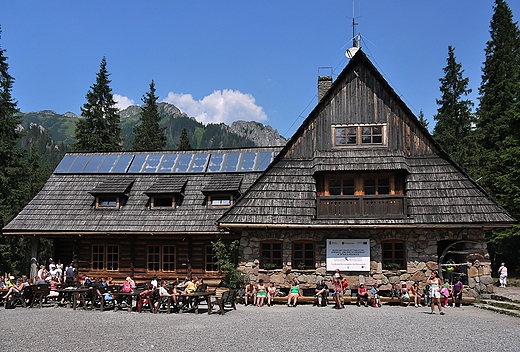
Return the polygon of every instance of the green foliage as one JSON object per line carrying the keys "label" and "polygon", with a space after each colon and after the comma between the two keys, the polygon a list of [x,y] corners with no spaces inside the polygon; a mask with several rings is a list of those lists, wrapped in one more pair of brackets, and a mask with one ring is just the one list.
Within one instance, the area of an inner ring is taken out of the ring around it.
{"label": "green foliage", "polygon": [[144,104],[141,109],[141,124],[134,126],[134,134],[133,149],[137,151],[152,151],[163,150],[166,145],[165,127],[160,127],[160,116],[158,112],[157,102],[158,98],[155,94],[155,87],[153,79],[149,87],[149,91],[143,96],[142,100]]}
{"label": "green foliage", "polygon": [[429,121],[426,119],[425,118],[423,110],[420,110],[418,118],[419,122],[425,129],[429,130]]}
{"label": "green foliage", "polygon": [[[518,220],[520,216],[520,31],[517,23],[513,21],[513,14],[506,2],[502,0],[496,0],[490,26],[490,39],[487,43],[485,51],[486,56],[482,71],[482,81],[479,91],[480,104],[477,113],[477,117],[475,169],[478,169],[482,178],[480,182],[491,194],[503,206]],[[519,227],[515,225],[512,229],[494,232],[490,239],[491,255],[498,260],[502,260],[510,263],[510,267],[519,267],[520,262]]]}
{"label": "green foliage", "polygon": [[103,56],[100,66],[99,72],[97,73],[96,82],[87,93],[86,97],[87,101],[81,109],[83,119],[79,119],[76,125],[75,138],[77,141],[73,148],[77,152],[97,152],[118,151],[122,149],[121,144],[121,135],[120,120],[110,86],[109,74],[106,68],[106,60]]}
{"label": "green foliage", "polygon": [[217,259],[216,263],[219,269],[219,273],[223,276],[223,281],[225,282],[226,286],[235,289],[240,288],[248,279],[248,277],[237,269],[237,264],[236,260],[238,253],[239,245],[239,241],[235,240],[230,243],[224,242],[220,235],[216,242],[212,242],[213,250]]}
{"label": "green foliage", "polygon": [[185,129],[184,127],[181,133],[179,144],[177,146],[177,150],[191,150],[193,149],[190,143],[186,127]]}
{"label": "green foliage", "polygon": [[463,77],[462,65],[456,61],[453,47],[449,46],[448,51],[447,66],[443,69],[445,76],[439,79],[441,83],[440,89],[441,93],[441,99],[435,100],[439,106],[438,111],[434,118],[437,122],[433,131],[433,136],[450,156],[456,161],[463,166],[468,166],[470,163],[468,159],[468,142],[471,133],[472,119],[471,107],[474,105],[469,99],[462,99],[472,92],[468,87],[469,79]]}

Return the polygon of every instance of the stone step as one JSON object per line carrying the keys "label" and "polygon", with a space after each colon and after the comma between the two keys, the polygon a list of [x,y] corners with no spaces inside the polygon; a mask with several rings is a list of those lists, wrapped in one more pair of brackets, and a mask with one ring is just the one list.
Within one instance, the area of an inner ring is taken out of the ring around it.
{"label": "stone step", "polygon": [[513,309],[509,309],[497,307],[489,304],[483,303],[477,303],[473,305],[479,308],[488,310],[496,312],[502,314],[518,317],[520,318],[520,310]]}
{"label": "stone step", "polygon": [[491,298],[492,300],[508,302],[512,302],[520,304],[520,300],[512,299],[501,295],[495,294],[491,294]]}
{"label": "stone step", "polygon": [[487,299],[481,299],[481,303],[482,303],[494,306],[500,308],[516,310],[518,310],[520,314],[520,303],[519,303],[512,301],[507,300]]}

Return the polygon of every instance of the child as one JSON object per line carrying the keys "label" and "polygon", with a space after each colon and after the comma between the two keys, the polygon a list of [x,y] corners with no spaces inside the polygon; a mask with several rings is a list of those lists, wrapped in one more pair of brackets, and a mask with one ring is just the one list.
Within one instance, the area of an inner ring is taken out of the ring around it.
{"label": "child", "polygon": [[381,307],[379,295],[379,290],[377,282],[376,284],[375,282],[371,290],[372,299],[373,307]]}
{"label": "child", "polygon": [[445,279],[441,289],[440,292],[443,297],[442,298],[442,304],[443,308],[449,307],[448,306],[449,298],[450,294],[449,285],[449,280],[447,279]]}
{"label": "child", "polygon": [[424,304],[426,307],[430,306],[430,285],[427,284],[423,289],[424,300]]}
{"label": "child", "polygon": [[276,294],[276,286],[275,288],[274,282],[270,282],[269,285],[267,295],[267,306],[270,307]]}
{"label": "child", "polygon": [[403,304],[406,299],[407,303],[407,306],[409,306],[410,302],[410,298],[408,290],[407,285],[406,283],[402,283],[401,294],[401,304]]}

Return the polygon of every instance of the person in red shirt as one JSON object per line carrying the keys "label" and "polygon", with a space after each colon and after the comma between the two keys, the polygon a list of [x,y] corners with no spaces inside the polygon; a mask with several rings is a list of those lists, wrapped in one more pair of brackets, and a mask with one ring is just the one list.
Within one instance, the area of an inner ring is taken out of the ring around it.
{"label": "person in red shirt", "polygon": [[368,307],[368,293],[364,283],[360,283],[360,284],[357,291],[357,302],[358,308],[360,305],[360,301],[363,297],[364,301],[364,306],[367,307]]}

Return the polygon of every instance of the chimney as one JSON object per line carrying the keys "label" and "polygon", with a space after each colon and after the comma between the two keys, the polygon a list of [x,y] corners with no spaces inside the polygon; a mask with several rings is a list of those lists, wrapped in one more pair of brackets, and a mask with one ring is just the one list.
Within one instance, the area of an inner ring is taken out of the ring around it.
{"label": "chimney", "polygon": [[330,88],[332,84],[332,76],[318,76],[318,100],[319,102],[323,98]]}

